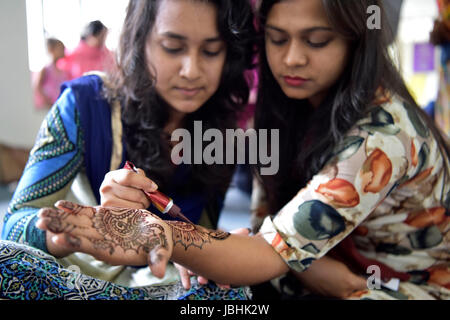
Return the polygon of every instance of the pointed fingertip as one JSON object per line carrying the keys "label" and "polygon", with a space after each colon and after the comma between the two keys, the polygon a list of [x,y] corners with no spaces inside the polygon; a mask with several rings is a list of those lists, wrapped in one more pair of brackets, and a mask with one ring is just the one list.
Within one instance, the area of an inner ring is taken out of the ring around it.
{"label": "pointed fingertip", "polygon": [[46,230],[46,225],[43,219],[44,218],[38,217],[40,218],[36,221],[35,225],[38,229],[42,230]]}
{"label": "pointed fingertip", "polygon": [[78,206],[78,205],[72,202],[65,200],[60,200],[55,203],[55,207],[62,209],[71,211],[75,210]]}
{"label": "pointed fingertip", "polygon": [[56,212],[56,209],[52,208],[43,208],[39,210],[37,216],[40,218],[45,218],[49,216],[51,214]]}

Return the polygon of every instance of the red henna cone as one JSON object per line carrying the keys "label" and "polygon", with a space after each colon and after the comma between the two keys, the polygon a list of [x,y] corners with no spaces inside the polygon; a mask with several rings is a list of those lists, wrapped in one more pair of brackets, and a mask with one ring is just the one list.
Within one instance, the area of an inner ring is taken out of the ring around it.
{"label": "red henna cone", "polygon": [[[158,190],[150,193],[142,190],[147,197],[152,203],[160,212],[164,214],[168,214],[172,217],[181,219],[186,222],[193,224],[187,217],[182,214],[181,210],[178,206],[174,204],[173,200]],[[138,173],[138,171],[134,164],[127,160],[124,166],[124,169],[130,170]]]}

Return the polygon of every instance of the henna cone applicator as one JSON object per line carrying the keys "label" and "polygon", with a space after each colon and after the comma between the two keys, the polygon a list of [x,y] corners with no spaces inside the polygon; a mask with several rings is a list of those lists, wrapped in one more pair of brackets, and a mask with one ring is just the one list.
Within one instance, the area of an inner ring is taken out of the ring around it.
{"label": "henna cone applicator", "polygon": [[[169,215],[174,218],[179,218],[183,220],[188,223],[193,224],[187,217],[182,214],[181,210],[178,206],[174,204],[173,200],[159,191],[157,191],[150,193],[143,191],[147,197],[151,202],[161,213]],[[137,173],[138,171],[134,164],[129,161],[125,163],[124,169],[133,171]]]}

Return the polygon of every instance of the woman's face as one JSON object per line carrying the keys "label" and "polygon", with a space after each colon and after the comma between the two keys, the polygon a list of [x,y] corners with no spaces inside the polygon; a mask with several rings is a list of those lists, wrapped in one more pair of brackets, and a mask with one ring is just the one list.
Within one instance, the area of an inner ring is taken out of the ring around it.
{"label": "woman's face", "polygon": [[268,15],[265,33],[267,60],[272,73],[286,95],[293,99],[308,99],[313,106],[317,106],[322,102],[331,86],[335,83],[342,73],[346,63],[349,49],[346,41],[331,29],[325,10],[320,0],[284,0],[274,5]]}
{"label": "woman's face", "polygon": [[217,26],[217,10],[214,5],[200,1],[184,0],[163,0],[160,4],[156,20],[148,39],[146,50],[147,61],[149,62],[149,71],[156,79],[156,89],[158,93],[172,108],[172,112],[182,115],[194,112],[200,108],[218,89],[226,57],[226,45],[221,39]]}

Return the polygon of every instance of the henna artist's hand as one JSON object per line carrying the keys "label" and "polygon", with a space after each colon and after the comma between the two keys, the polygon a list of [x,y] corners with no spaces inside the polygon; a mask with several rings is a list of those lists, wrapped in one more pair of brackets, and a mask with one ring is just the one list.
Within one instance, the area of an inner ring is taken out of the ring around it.
{"label": "henna artist's hand", "polygon": [[145,209],[149,207],[150,203],[142,190],[150,193],[155,191],[159,188],[151,179],[147,178],[143,170],[138,169],[138,173],[125,169],[119,169],[121,170],[112,171],[106,174],[101,186],[100,185],[101,206],[106,207],[117,207],[139,209]]}
{"label": "henna artist's hand", "polygon": [[330,257],[325,256],[320,259],[313,262],[311,266],[305,271],[300,273],[292,271],[293,273],[305,287],[314,293],[327,297],[332,297],[344,299],[350,296],[353,292],[361,290],[367,289],[367,284],[366,279],[355,274],[343,263]]}
{"label": "henna artist's hand", "polygon": [[173,248],[172,229],[160,218],[145,210],[82,206],[66,201],[60,201],[56,203],[56,208],[45,208],[40,210],[39,219],[36,224],[38,228],[57,234],[52,240],[57,244],[68,249],[89,254],[100,260],[113,265],[148,265],[155,276],[162,278],[165,274],[166,266],[171,257]]}
{"label": "henna artist's hand", "polygon": [[[209,281],[208,279],[199,275],[198,275],[190,270],[179,264],[175,263],[174,264],[174,265],[179,272],[182,284],[185,289],[188,290],[191,288],[191,282],[190,280],[191,276],[197,276],[197,280],[199,284],[204,285],[206,285]],[[245,235],[247,236],[251,233],[250,229],[245,228],[242,228],[231,231],[230,233],[233,234]],[[230,285],[217,284],[217,286],[224,289],[226,288],[230,289]]]}

